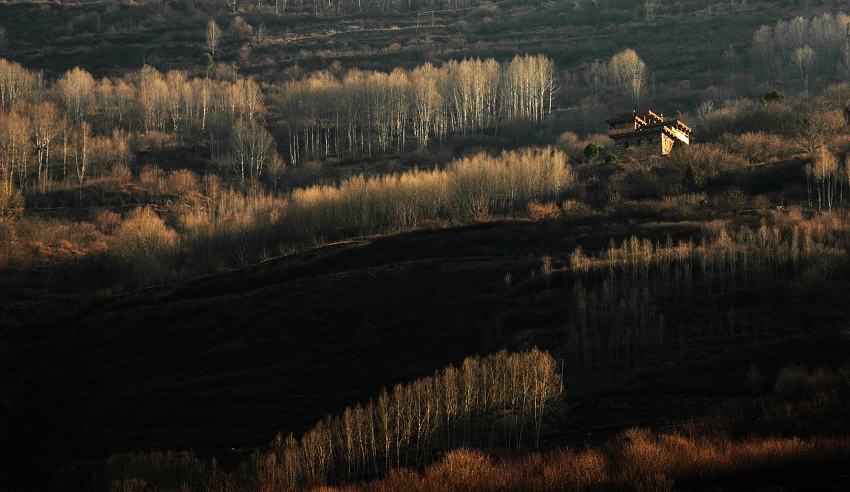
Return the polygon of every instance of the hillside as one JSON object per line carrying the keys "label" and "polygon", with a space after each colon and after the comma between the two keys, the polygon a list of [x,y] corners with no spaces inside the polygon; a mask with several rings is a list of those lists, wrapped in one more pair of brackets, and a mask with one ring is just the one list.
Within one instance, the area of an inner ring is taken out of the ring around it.
{"label": "hillside", "polygon": [[[613,224],[600,228],[577,223],[511,221],[347,243],[168,288],[153,289],[90,303],[74,312],[49,317],[43,324],[6,341],[6,352],[16,359],[3,393],[11,392],[13,405],[4,414],[6,440],[3,477],[20,486],[44,485],[40,476],[75,490],[105,456],[118,452],[193,448],[197,454],[231,465],[245,459],[250,450],[264,447],[279,430],[304,431],[326,414],[375,396],[381,388],[426,376],[471,354],[487,354],[504,347],[514,351],[536,345],[563,358],[564,342],[561,326],[570,293],[556,277],[548,294],[541,277],[532,278],[542,252],[564,259],[578,242],[589,249],[625,233],[689,233],[687,224]],[[710,305],[700,308],[710,318],[733,302],[736,317],[758,325],[756,339],[743,331],[736,341],[718,339],[716,347],[690,348],[685,355],[673,350],[662,368],[595,375],[580,372],[566,378],[569,410],[547,442],[591,443],[633,425],[653,425],[698,416],[725,398],[746,394],[746,372],[755,363],[768,379],[783,366],[829,367],[844,364],[848,340],[836,334],[846,319],[847,276],[841,276],[827,292],[811,293],[792,283],[738,290],[705,299]],[[508,293],[502,278],[511,272],[516,280]]]}
{"label": "hillside", "polygon": [[[844,464],[850,459],[848,333],[850,273],[850,17],[839,1],[581,0],[566,2],[447,0],[303,2],[113,1],[90,2],[4,2],[0,13],[0,491],[37,490],[447,490],[839,490],[849,485]],[[692,128],[691,143],[661,157],[648,146],[621,147],[607,136],[605,120],[632,108],[665,113]]]}

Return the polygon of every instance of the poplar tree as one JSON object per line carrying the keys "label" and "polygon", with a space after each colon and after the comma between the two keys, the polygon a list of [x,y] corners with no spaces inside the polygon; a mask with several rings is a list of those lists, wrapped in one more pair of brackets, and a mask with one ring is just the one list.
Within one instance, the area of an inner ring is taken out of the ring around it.
{"label": "poplar tree", "polygon": [[646,65],[634,50],[630,49],[626,49],[612,57],[608,65],[608,69],[613,81],[627,97],[631,99],[635,109],[639,109],[641,102],[641,97],[646,84],[647,70]]}

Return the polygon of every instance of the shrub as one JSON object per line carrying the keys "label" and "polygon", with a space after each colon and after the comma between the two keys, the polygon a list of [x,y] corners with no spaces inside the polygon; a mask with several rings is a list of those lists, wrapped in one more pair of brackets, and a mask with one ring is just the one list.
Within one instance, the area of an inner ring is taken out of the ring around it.
{"label": "shrub", "polygon": [[561,212],[564,218],[571,220],[580,220],[599,216],[602,213],[594,210],[582,201],[569,199],[564,201],[561,207]]}
{"label": "shrub", "polygon": [[94,223],[100,231],[106,234],[111,234],[121,223],[122,219],[120,214],[107,209],[97,209],[94,213]]}
{"label": "shrub", "polygon": [[95,476],[93,482],[99,490],[126,491],[167,490],[184,489],[203,490],[206,486],[215,484],[211,478],[220,472],[214,460],[212,465],[206,465],[191,452],[168,452],[130,453],[110,456],[101,472]]}
{"label": "shrub", "polygon": [[789,144],[789,140],[781,137],[774,133],[768,133],[761,131],[756,132],[749,132],[739,135],[725,134],[719,139],[723,149],[731,154],[739,156],[745,159],[751,163],[757,163],[766,161],[775,158],[787,157],[794,152],[794,148]]}
{"label": "shrub", "polygon": [[703,193],[688,193],[690,194],[667,196],[663,197],[662,202],[662,208],[677,218],[682,219],[694,218],[697,213],[703,208],[707,201],[707,196]]}
{"label": "shrub", "polygon": [[15,187],[8,188],[5,186],[0,186],[0,216],[14,217],[22,214],[24,210],[24,201],[23,194]]}
{"label": "shrub", "polygon": [[[714,187],[730,183],[735,173],[748,167],[749,163],[740,157],[725,150],[721,146],[713,144],[695,144],[690,146],[680,148],[673,152],[663,165],[674,174],[678,176],[681,183],[694,187],[701,183],[704,188]],[[700,188],[692,188],[692,191],[700,191]],[[691,172],[695,175],[688,177]]]}
{"label": "shrub", "polygon": [[559,208],[555,203],[549,202],[542,204],[536,201],[533,201],[528,204],[529,217],[534,221],[538,221],[557,218],[560,214]]}
{"label": "shrub", "polygon": [[785,95],[782,91],[774,90],[768,93],[767,93],[762,97],[762,101],[764,104],[775,103],[783,103],[787,100]]}
{"label": "shrub", "polygon": [[166,181],[166,192],[176,197],[181,201],[187,203],[192,203],[198,198],[199,192],[199,185],[197,176],[189,170],[183,169],[170,172]]}
{"label": "shrub", "polygon": [[714,198],[715,205],[719,211],[726,213],[736,213],[748,207],[749,200],[745,192],[739,188],[735,187],[729,187],[717,196]]}
{"label": "shrub", "polygon": [[173,268],[174,248],[177,244],[177,233],[166,226],[163,220],[149,207],[140,207],[133,210],[117,230],[110,241],[110,254],[116,268],[121,274],[123,284],[132,287],[140,287],[158,284],[173,280],[176,273]]}
{"label": "shrub", "polygon": [[434,490],[439,490],[448,492],[457,491],[484,490],[483,486],[487,479],[493,472],[493,468],[488,457],[479,450],[461,449],[450,451],[440,462],[428,468],[425,479]]}
{"label": "shrub", "polygon": [[798,401],[806,398],[810,398],[817,393],[823,391],[827,388],[835,386],[835,377],[824,371],[820,370],[810,373],[804,368],[797,366],[782,368],[777,377],[774,386],[775,393],[779,399],[786,401]]}
{"label": "shrub", "polygon": [[794,109],[789,104],[763,104],[747,99],[727,100],[723,107],[715,110],[704,117],[701,123],[694,130],[693,141],[708,142],[718,140],[723,134],[742,134],[750,132],[770,132],[789,137],[793,135],[797,118]]}

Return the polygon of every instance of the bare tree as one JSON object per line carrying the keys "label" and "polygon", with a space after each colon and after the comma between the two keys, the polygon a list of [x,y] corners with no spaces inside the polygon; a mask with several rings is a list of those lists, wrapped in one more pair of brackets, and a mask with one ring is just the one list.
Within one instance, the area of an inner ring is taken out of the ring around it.
{"label": "bare tree", "polygon": [[840,173],[839,158],[824,148],[821,148],[815,157],[811,169],[811,175],[815,182],[817,187],[818,197],[818,209],[824,208],[831,209],[838,190]]}
{"label": "bare tree", "polygon": [[38,182],[41,184],[50,179],[50,167],[51,145],[67,123],[56,106],[51,102],[43,102],[32,106],[27,106],[26,111],[32,123],[32,130],[37,153],[37,174]]}
{"label": "bare tree", "polygon": [[146,66],[141,71],[139,77],[138,97],[137,102],[143,125],[145,132],[164,129],[165,117],[167,111],[167,99],[168,87],[160,72],[150,66]]}
{"label": "bare tree", "polygon": [[91,133],[91,126],[86,122],[82,122],[79,128],[73,132],[73,141],[74,163],[80,189],[80,197],[82,197],[82,186],[89,170],[90,145]]}
{"label": "bare tree", "polygon": [[275,159],[275,142],[270,133],[260,124],[254,121],[238,120],[231,135],[231,147],[233,162],[243,181],[247,175],[256,178],[260,178],[265,169]]}
{"label": "bare tree", "polygon": [[840,133],[845,124],[844,116],[840,110],[816,107],[812,105],[805,105],[798,110],[799,119],[796,130],[796,140],[800,150],[810,153],[815,153],[822,147],[826,145]]}
{"label": "bare tree", "polygon": [[251,78],[239,78],[236,83],[228,87],[227,97],[229,106],[231,111],[231,116],[235,119],[254,120],[261,114],[264,109],[264,96],[258,85]]}
{"label": "bare tree", "polygon": [[751,50],[763,64],[763,68],[766,80],[770,80],[770,70],[773,60],[773,48],[772,29],[766,25],[762,25],[753,36]]}
{"label": "bare tree", "polygon": [[172,130],[176,133],[180,127],[181,117],[186,116],[183,112],[185,107],[184,88],[187,84],[185,72],[176,70],[170,70],[166,75],[166,85],[165,102],[166,106],[172,126]]}
{"label": "bare tree", "polygon": [[[30,123],[28,119],[14,112],[6,114],[0,110],[0,174],[2,174],[2,190],[0,190],[0,214],[5,213],[4,210],[10,198],[14,196],[17,188],[24,190],[26,185],[27,160],[31,151],[30,130]],[[15,177],[17,177],[18,186],[15,185]]]}
{"label": "bare tree", "polygon": [[788,23],[787,34],[789,38],[790,46],[795,47],[801,47],[807,43],[810,35],[810,28],[811,22],[808,18],[801,16],[797,16]]}
{"label": "bare tree", "polygon": [[556,70],[554,62],[549,58],[543,55],[537,55],[535,64],[536,70],[536,82],[537,100],[539,105],[538,114],[538,118],[541,122],[545,113],[551,114],[555,95],[560,89],[557,83]]}
{"label": "bare tree", "polygon": [[86,116],[87,116],[94,110],[95,94],[97,84],[92,76],[86,71],[76,66],[75,68],[65,73],[56,84],[57,89],[62,103],[75,126],[80,126]]}
{"label": "bare tree", "polygon": [[222,31],[216,22],[211,19],[207,24],[205,34],[205,39],[206,43],[205,46],[214,56],[221,42]]}
{"label": "bare tree", "polygon": [[633,104],[636,109],[640,107],[641,97],[646,83],[647,73],[647,69],[645,64],[633,49],[627,49],[613,56],[608,65],[610,75],[615,83],[627,96],[631,97]]}
{"label": "bare tree", "polygon": [[13,106],[25,96],[33,91],[41,88],[42,84],[42,74],[39,72],[33,72],[24,68],[19,64],[0,58],[0,109],[10,110]]}
{"label": "bare tree", "polygon": [[115,85],[114,90],[114,96],[116,115],[119,127],[124,128],[125,126],[132,131],[132,111],[134,106],[137,93],[135,86],[132,84],[123,80],[119,80]]}
{"label": "bare tree", "polygon": [[808,45],[796,49],[793,53],[792,58],[799,71],[804,84],[804,89],[807,97],[809,92],[808,93],[809,74],[815,59],[815,51]]}
{"label": "bare tree", "polygon": [[603,61],[595,60],[586,67],[584,74],[584,78],[588,85],[593,89],[594,93],[598,94],[601,87],[605,84],[608,73],[607,66]]}
{"label": "bare tree", "polygon": [[411,90],[413,134],[416,138],[419,150],[424,150],[428,145],[431,136],[434,131],[434,123],[442,103],[441,97],[436,88],[435,82],[437,69],[429,63],[416,68],[410,75]]}
{"label": "bare tree", "polygon": [[97,84],[96,91],[96,98],[97,104],[100,109],[103,121],[103,128],[113,128],[115,125],[116,107],[115,94],[115,87],[111,79],[105,77]]}

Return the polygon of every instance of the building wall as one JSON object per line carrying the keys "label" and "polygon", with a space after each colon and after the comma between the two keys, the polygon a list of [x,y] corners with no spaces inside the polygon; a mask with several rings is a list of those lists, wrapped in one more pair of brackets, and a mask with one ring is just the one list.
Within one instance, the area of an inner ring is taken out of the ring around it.
{"label": "building wall", "polygon": [[661,155],[668,155],[673,149],[675,143],[674,139],[671,138],[664,134],[661,134]]}
{"label": "building wall", "polygon": [[645,135],[639,138],[618,139],[617,143],[621,146],[627,149],[635,149],[639,148],[648,150],[650,152],[660,152],[666,155],[672,149],[673,143],[671,139],[665,135],[661,134],[656,134],[652,135]]}

